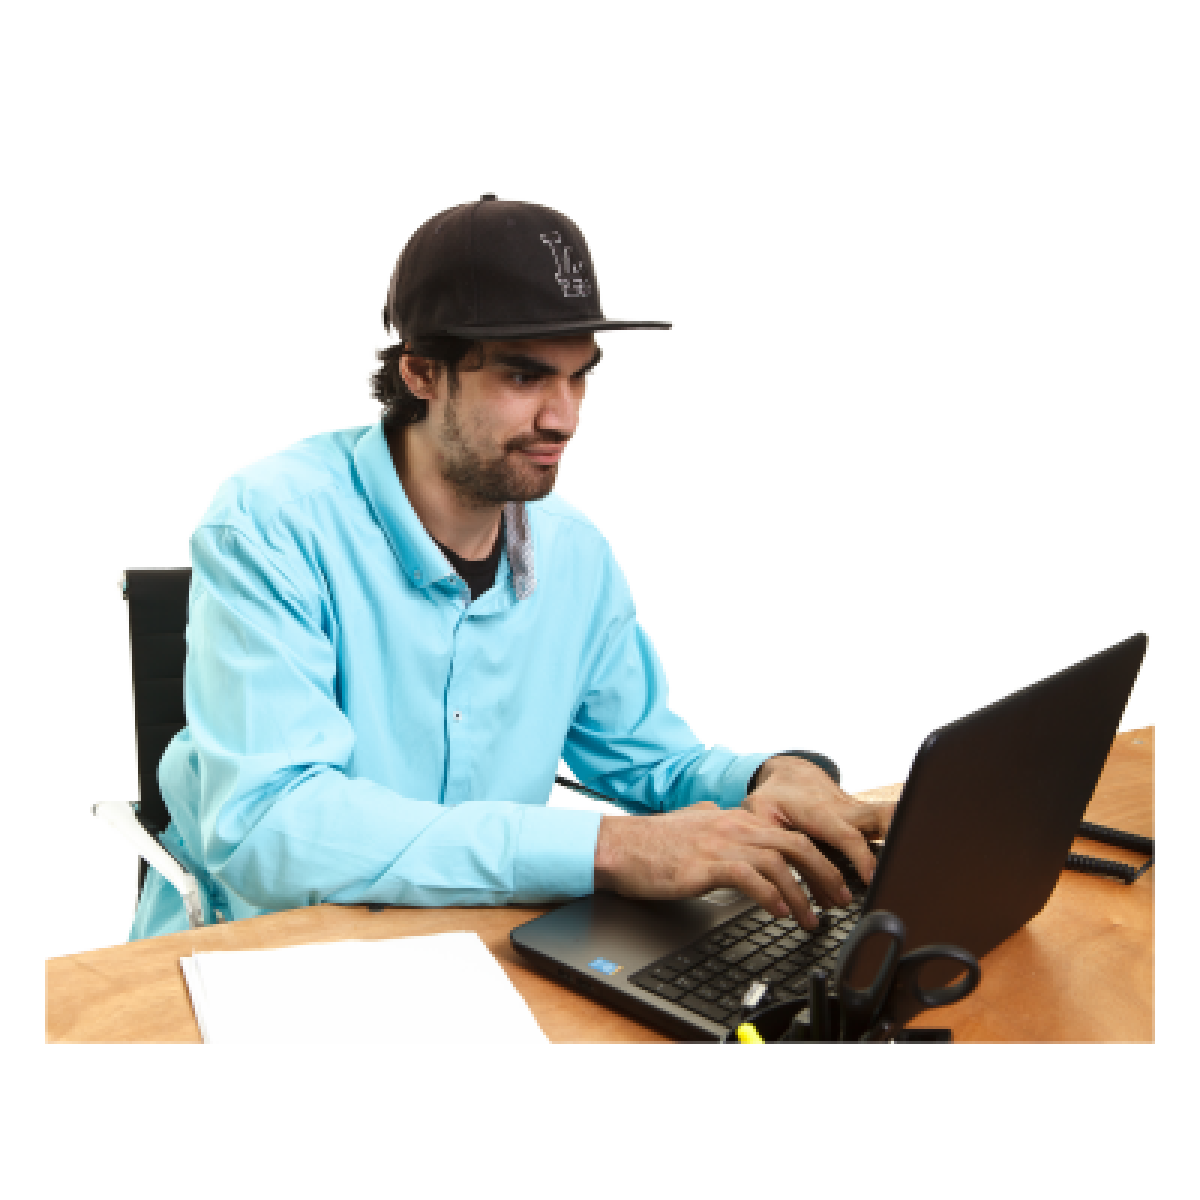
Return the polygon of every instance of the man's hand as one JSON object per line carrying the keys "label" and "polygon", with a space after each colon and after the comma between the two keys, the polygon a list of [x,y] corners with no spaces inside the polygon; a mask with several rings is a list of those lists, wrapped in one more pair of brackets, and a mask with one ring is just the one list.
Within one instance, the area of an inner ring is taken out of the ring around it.
{"label": "man's hand", "polygon": [[[806,839],[815,838],[841,851],[849,859],[864,882],[870,884],[875,868],[875,858],[867,844],[867,838],[881,838],[886,835],[896,808],[895,802],[875,803],[857,800],[846,793],[820,768],[805,760],[789,756],[781,756],[765,760],[756,775],[756,786],[742,803],[742,807],[769,823],[798,833]],[[823,856],[817,855],[840,880],[841,876]],[[811,888],[815,882],[801,867],[801,873]]]}
{"label": "man's hand", "polygon": [[846,795],[818,768],[800,759],[776,758],[762,764],[759,786],[737,810],[723,810],[708,802],[658,816],[605,816],[600,823],[595,859],[595,885],[598,890],[612,890],[626,895],[659,898],[690,897],[722,886],[736,888],[778,917],[791,914],[804,928],[814,929],[817,922],[807,897],[790,870],[795,866],[820,905],[847,905],[851,896],[838,870],[814,847],[809,834],[845,851],[864,880],[870,881],[875,862],[862,833],[881,837],[889,825],[894,805],[861,803]]}

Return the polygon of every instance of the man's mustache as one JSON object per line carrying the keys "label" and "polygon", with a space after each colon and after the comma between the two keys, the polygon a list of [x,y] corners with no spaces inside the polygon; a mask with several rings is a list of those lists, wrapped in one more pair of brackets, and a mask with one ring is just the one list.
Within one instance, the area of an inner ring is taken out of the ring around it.
{"label": "man's mustache", "polygon": [[557,450],[560,446],[564,446],[572,439],[568,438],[560,438],[556,441],[551,438],[549,439],[542,439],[541,442],[528,442],[521,445],[510,446],[512,450],[536,450],[540,451],[553,450]]}
{"label": "man's mustache", "polygon": [[548,432],[543,434],[527,435],[510,440],[505,445],[505,452],[522,451],[535,448],[561,445],[570,440],[570,435]]}

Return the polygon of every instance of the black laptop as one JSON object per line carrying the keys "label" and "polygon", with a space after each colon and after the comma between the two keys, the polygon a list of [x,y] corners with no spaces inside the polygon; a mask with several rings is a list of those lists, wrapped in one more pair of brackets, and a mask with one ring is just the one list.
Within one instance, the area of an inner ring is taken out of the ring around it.
{"label": "black laptop", "polygon": [[[907,948],[936,943],[954,943],[981,958],[1037,915],[1052,893],[1110,749],[1148,644],[1142,633],[928,735],[915,756],[869,888],[848,876],[853,899],[847,908],[824,909],[818,930],[810,934],[790,918],[778,919],[729,888],[687,901],[638,900],[603,891],[577,900],[511,930],[512,946],[549,975],[680,1040],[716,1041],[726,1033],[749,983],[762,980],[771,988],[766,1003],[801,997],[811,967],[832,968],[841,944],[864,913],[883,908],[901,917],[908,928]],[[927,988],[947,981],[921,978]],[[845,876],[850,865],[838,855]]]}

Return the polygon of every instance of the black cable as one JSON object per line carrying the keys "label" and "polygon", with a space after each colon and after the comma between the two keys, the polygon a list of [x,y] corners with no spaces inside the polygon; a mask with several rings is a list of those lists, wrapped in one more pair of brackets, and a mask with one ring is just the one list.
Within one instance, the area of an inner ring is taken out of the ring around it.
{"label": "black cable", "polygon": [[560,785],[581,794],[595,799],[613,803],[612,798],[585,786],[574,780],[566,778],[560,775],[556,775],[555,782]]}
{"label": "black cable", "polygon": [[1079,836],[1135,852],[1153,856],[1154,852],[1154,842],[1151,838],[1086,821],[1080,821]]}
{"label": "black cable", "polygon": [[1144,874],[1154,865],[1154,860],[1152,856],[1139,868],[1133,878],[1130,882],[1134,882]]}
{"label": "black cable", "polygon": [[1069,853],[1064,869],[1117,879],[1128,885],[1140,878],[1154,864],[1154,840],[1145,836],[1082,820],[1079,829],[1079,836],[1150,856],[1140,867],[1112,860],[1081,854]]}
{"label": "black cable", "polygon": [[1070,853],[1065,868],[1079,872],[1115,878],[1127,884],[1131,883],[1143,872],[1137,867],[1112,860],[1103,859],[1079,854]]}

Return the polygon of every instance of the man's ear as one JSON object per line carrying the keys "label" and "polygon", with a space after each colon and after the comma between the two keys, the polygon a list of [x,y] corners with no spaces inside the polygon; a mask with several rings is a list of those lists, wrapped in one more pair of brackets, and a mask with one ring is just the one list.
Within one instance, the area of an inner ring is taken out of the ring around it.
{"label": "man's ear", "polygon": [[403,381],[413,395],[428,402],[436,399],[436,384],[440,366],[432,359],[407,354],[401,356],[398,365]]}

